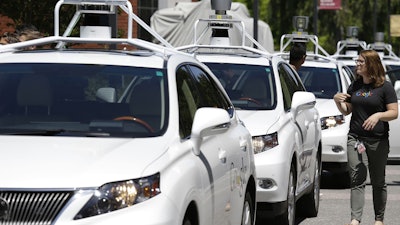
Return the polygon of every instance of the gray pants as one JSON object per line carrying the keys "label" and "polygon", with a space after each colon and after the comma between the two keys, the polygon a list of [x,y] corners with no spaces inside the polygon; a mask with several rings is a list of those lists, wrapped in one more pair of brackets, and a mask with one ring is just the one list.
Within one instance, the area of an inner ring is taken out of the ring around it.
{"label": "gray pants", "polygon": [[365,188],[368,171],[369,171],[373,193],[373,200],[375,216],[375,221],[383,221],[387,198],[387,186],[385,180],[385,172],[389,150],[389,143],[388,139],[382,139],[378,140],[374,139],[361,139],[366,147],[366,152],[359,154],[355,147],[356,140],[353,136],[349,135],[347,144],[348,152],[347,150],[349,172],[350,176],[351,200],[351,219],[355,219],[361,221],[365,199]]}

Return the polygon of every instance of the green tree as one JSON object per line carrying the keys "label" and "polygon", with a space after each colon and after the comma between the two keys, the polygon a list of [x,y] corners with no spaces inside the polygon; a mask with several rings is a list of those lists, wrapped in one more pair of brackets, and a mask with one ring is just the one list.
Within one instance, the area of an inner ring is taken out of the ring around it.
{"label": "green tree", "polygon": [[[332,55],[336,50],[336,45],[338,41],[346,39],[346,35],[347,27],[356,25],[359,29],[359,34],[358,38],[368,43],[373,43],[375,35],[373,34],[374,26],[374,10],[376,10],[376,32],[385,32],[385,42],[391,43],[396,54],[400,51],[400,38],[389,38],[389,23],[388,18],[390,14],[400,13],[400,1],[382,0],[351,0],[341,1],[342,5],[342,10],[319,10],[318,15],[314,15],[314,0],[301,1],[293,0],[258,0],[259,4],[259,19],[264,21],[269,24],[274,37],[275,49],[278,48],[281,35],[293,32],[292,17],[297,15],[308,16],[310,21],[307,33],[314,34],[314,26],[313,21],[315,16],[317,16],[317,27],[319,42],[322,47]],[[236,0],[236,2],[241,2],[247,5],[251,14],[255,0]],[[390,13],[388,6],[390,1]]]}
{"label": "green tree", "polygon": [[[39,3],[34,0],[0,0],[0,14],[9,17],[13,19],[16,27],[20,25],[27,24],[31,24],[35,26],[45,35],[54,35],[54,8],[58,0],[44,0]],[[60,17],[61,30],[65,29],[73,15],[75,8],[71,6],[66,5],[61,8],[60,15],[65,15]]]}

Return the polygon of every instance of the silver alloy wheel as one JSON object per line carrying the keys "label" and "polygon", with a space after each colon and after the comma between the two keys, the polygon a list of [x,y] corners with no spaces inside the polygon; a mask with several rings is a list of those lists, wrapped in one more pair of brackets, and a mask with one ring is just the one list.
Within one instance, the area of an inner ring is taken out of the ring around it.
{"label": "silver alloy wheel", "polygon": [[252,201],[251,197],[249,193],[246,193],[244,201],[243,209],[242,214],[242,220],[241,225],[251,225],[253,224],[254,212],[252,205]]}
{"label": "silver alloy wheel", "polygon": [[321,180],[320,160],[317,160],[316,164],[314,182],[314,200],[315,204],[314,205],[316,209],[316,212],[318,212],[320,197],[320,178]]}
{"label": "silver alloy wheel", "polygon": [[294,225],[295,219],[295,207],[296,209],[295,202],[295,183],[293,167],[292,165],[289,176],[288,190],[287,203],[288,201],[287,216],[287,224],[290,225]]}

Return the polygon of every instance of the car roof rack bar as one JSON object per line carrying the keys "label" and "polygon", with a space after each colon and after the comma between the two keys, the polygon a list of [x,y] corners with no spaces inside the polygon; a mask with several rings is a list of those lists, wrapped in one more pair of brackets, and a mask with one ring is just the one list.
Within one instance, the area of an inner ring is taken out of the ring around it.
{"label": "car roof rack bar", "polygon": [[367,49],[377,50],[375,51],[384,53],[385,49],[388,53],[388,55],[383,55],[385,54],[381,55],[387,57],[397,60],[400,60],[400,59],[392,50],[392,45],[390,44],[385,43],[381,42],[376,42],[367,45]]}
{"label": "car roof rack bar", "polygon": [[[256,46],[263,51],[268,51],[258,42],[247,32],[246,33],[244,22],[240,20],[231,19],[225,18],[226,19],[220,18],[210,18],[208,19],[199,19],[195,22],[194,29],[194,45],[199,45],[201,40],[209,29],[213,29],[213,28],[229,30],[230,28],[231,30],[234,25],[241,33],[241,46],[246,46],[245,42],[247,38],[251,43],[252,44]],[[198,28],[200,23],[205,23],[207,24],[200,33],[200,35],[198,35]]]}
{"label": "car roof rack bar", "polygon": [[[197,45],[205,35],[208,30],[211,29],[215,28],[220,29],[227,30],[231,29],[233,24],[237,24],[238,22],[241,26],[243,28],[239,30],[244,30],[244,24],[243,22],[239,20],[227,19],[199,19],[195,22],[194,27],[194,44]],[[203,23],[201,22],[206,23],[206,25],[200,34],[200,35],[197,39],[197,31],[200,23]],[[244,45],[245,41],[244,43],[245,36],[243,31],[241,34],[242,39],[241,41],[241,45]]]}
{"label": "car roof rack bar", "polygon": [[269,56],[269,53],[252,47],[246,46],[241,46],[213,45],[204,45],[200,44],[194,45],[196,44],[192,44],[190,45],[182,46],[175,48],[180,51],[184,51],[190,54],[196,54],[200,53],[195,51],[202,49],[206,49],[210,51],[206,51],[204,52],[211,53],[220,53],[224,51],[225,51],[226,54],[233,54],[235,53],[230,50],[236,50],[240,51],[240,50],[254,54],[266,56]]}
{"label": "car roof rack bar", "polygon": [[[147,31],[155,38],[166,47],[171,48],[174,47],[152,29],[142,20],[138,16],[134,14],[132,8],[132,4],[127,0],[59,0],[55,6],[54,15],[54,36],[60,36],[60,16],[59,14],[61,6],[65,4],[76,5],[76,11],[68,26],[63,35],[65,37],[69,36],[82,15],[83,14],[117,14],[117,7],[118,7],[128,14],[128,27],[127,38],[132,40],[132,34],[133,20],[137,23]],[[101,9],[82,9],[82,6],[107,6],[111,7],[107,10]],[[56,46],[61,47],[62,43]]]}
{"label": "car roof rack bar", "polygon": [[383,58],[388,59],[395,60],[399,61],[400,59],[392,50],[392,45],[384,42],[384,32],[376,32],[375,35],[375,42],[367,45],[367,48],[370,49],[377,51],[379,55]]}
{"label": "car roof rack bar", "polygon": [[140,48],[146,49],[153,52],[157,52],[164,55],[168,53],[168,52],[172,53],[172,52],[176,53],[180,51],[173,48],[165,47],[157,44],[142,40],[138,39],[131,39],[111,38],[113,39],[106,38],[100,39],[102,38],[92,39],[76,37],[49,36],[41,38],[37,39],[34,39],[27,41],[4,45],[0,45],[0,53],[10,52],[14,52],[20,49],[25,49],[32,46],[40,46],[52,44],[57,43],[85,43],[108,44],[125,44],[133,46],[142,47]]}
{"label": "car roof rack bar", "polygon": [[167,47],[173,48],[173,46],[160,35],[155,31],[141,19],[135,14],[132,12],[131,8],[130,8],[125,5],[126,6],[121,6],[120,8],[126,12],[128,14],[140,25],[148,32],[152,35],[161,43]]}
{"label": "car roof rack bar", "polygon": [[[138,17],[132,12],[132,4],[127,0],[59,0],[55,6],[54,15],[55,16],[54,21],[55,22],[54,35],[52,36],[0,46],[0,52],[12,52],[26,49],[32,46],[36,46],[52,44],[56,44],[56,48],[61,49],[64,47],[66,43],[90,43],[113,44],[124,44],[140,48],[159,53],[164,55],[172,52],[177,53],[178,51],[170,44],[160,36]],[[72,30],[77,23],[80,17],[84,13],[109,14],[116,13],[116,8],[117,6],[121,8],[122,6],[122,10],[128,12],[129,19],[128,24],[128,38],[97,37],[71,37],[69,36]],[[63,4],[72,4],[76,5],[76,11],[67,28],[62,37],[60,35],[60,20],[59,13],[60,9]],[[156,44],[149,41],[141,40],[137,38],[132,38],[132,29],[133,19],[140,25],[141,25],[163,44]],[[85,5],[93,6],[109,6],[109,9],[104,10],[105,7],[101,10],[83,9]]]}
{"label": "car roof rack bar", "polygon": [[349,47],[356,48],[360,47],[361,48],[365,50],[367,49],[367,45],[365,41],[361,41],[357,39],[353,40],[354,39],[348,39],[350,40],[346,40],[338,41],[337,46],[337,51],[333,54],[336,55],[344,55],[340,53],[344,50],[344,49]]}
{"label": "car roof rack bar", "polygon": [[[223,18],[212,18],[208,19],[199,19],[195,22],[194,29],[194,34],[193,43],[185,46],[180,46],[176,48],[181,51],[185,51],[189,53],[196,54],[196,50],[203,49],[209,50],[208,53],[213,53],[213,49],[219,52],[225,50],[227,51],[232,50],[240,50],[254,54],[261,55],[268,55],[269,53],[264,47],[246,32],[244,22],[240,20],[231,19]],[[228,30],[233,28],[234,25],[241,33],[241,44],[239,45],[223,44],[219,45],[215,44],[200,44],[201,40],[205,37],[206,33],[211,29],[219,29]],[[246,46],[246,38],[255,46],[257,46],[257,48]],[[199,33],[199,27],[201,23],[206,23],[206,25]],[[234,53],[232,52],[226,52],[229,53]]]}
{"label": "car roof rack bar", "polygon": [[[68,26],[68,29],[64,32],[63,36],[66,37],[70,35],[73,27],[75,26],[79,19],[82,14],[116,14],[115,6],[121,7],[119,6],[127,5],[132,12],[132,6],[130,2],[126,0],[59,0],[56,4],[54,11],[54,36],[60,36],[60,10],[61,6],[65,4],[76,5],[76,11]],[[109,10],[95,9],[80,9],[84,6],[110,6]],[[128,14],[129,19],[128,22],[128,39],[132,37],[132,15]]]}
{"label": "car roof rack bar", "polygon": [[[311,41],[314,45],[314,54],[316,55],[320,55],[319,52],[319,51],[323,53],[326,57],[331,57],[331,55],[324,49],[320,46],[318,42],[318,38],[316,35],[306,34],[300,34],[294,33],[296,34],[285,34],[281,36],[280,43],[280,52],[282,52],[288,47],[290,43],[297,42],[307,42]],[[285,39],[287,39],[286,41],[285,43]]]}

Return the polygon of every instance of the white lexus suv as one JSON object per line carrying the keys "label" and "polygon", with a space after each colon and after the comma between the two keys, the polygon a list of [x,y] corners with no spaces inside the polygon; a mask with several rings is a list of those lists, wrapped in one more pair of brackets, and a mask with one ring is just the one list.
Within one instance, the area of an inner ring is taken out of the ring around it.
{"label": "white lexus suv", "polygon": [[[315,106],[315,95],[306,91],[299,76],[285,60],[264,50],[262,46],[246,33],[243,22],[231,19],[224,13],[208,19],[202,19],[196,24],[194,34],[199,34],[192,45],[177,47],[182,51],[194,54],[198,59],[206,64],[220,80],[237,111],[241,120],[250,131],[253,143],[257,176],[257,220],[272,217],[275,224],[283,222],[283,224],[294,225],[296,216],[296,206],[307,216],[316,216],[319,208],[319,199],[321,168],[321,127],[319,114]],[[242,45],[231,45],[229,35],[230,29],[238,29],[246,39]],[[201,38],[208,37],[206,33],[211,33],[210,44],[201,44]],[[250,40],[251,46],[243,44]],[[202,27],[206,28],[201,32],[197,31]],[[256,49],[251,45],[257,45]]]}
{"label": "white lexus suv", "polygon": [[[208,68],[190,55],[177,51],[164,42],[165,47],[131,37],[132,30],[129,26],[128,38],[94,37],[70,37],[67,30],[62,37],[56,32],[54,36],[8,45],[0,46],[0,224],[123,224],[130,223],[143,225],[147,224],[218,225],[226,224],[251,225],[255,222],[256,180],[254,158],[250,133],[238,118],[236,111],[219,81]],[[56,4],[55,22],[59,20],[59,9],[66,4],[76,4],[77,15],[96,11],[99,5],[109,13],[127,10],[130,19],[135,19],[131,10],[130,2],[126,0],[61,0]],[[101,44],[99,49],[78,49],[69,45],[77,43],[95,45]],[[55,23],[55,32],[60,30],[59,24]],[[146,26],[142,20],[136,19],[139,24]],[[114,50],[107,45],[116,46]]]}
{"label": "white lexus suv", "polygon": [[[333,99],[334,95],[339,92],[346,92],[354,76],[352,70],[342,62],[332,58],[319,44],[317,36],[300,31],[296,26],[296,31],[292,34],[285,34],[281,36],[280,49],[280,55],[289,61],[289,54],[287,50],[293,43],[300,42],[304,44],[308,48],[305,61],[298,71],[298,73],[306,89],[314,94],[316,98],[316,108],[318,109],[321,120],[322,138],[322,170],[334,175],[338,177],[338,183],[341,182],[342,186],[348,186],[349,184],[347,161],[347,136],[349,128],[351,115],[344,116],[338,109]],[[305,18],[303,17],[295,17],[294,21],[298,18]]]}

